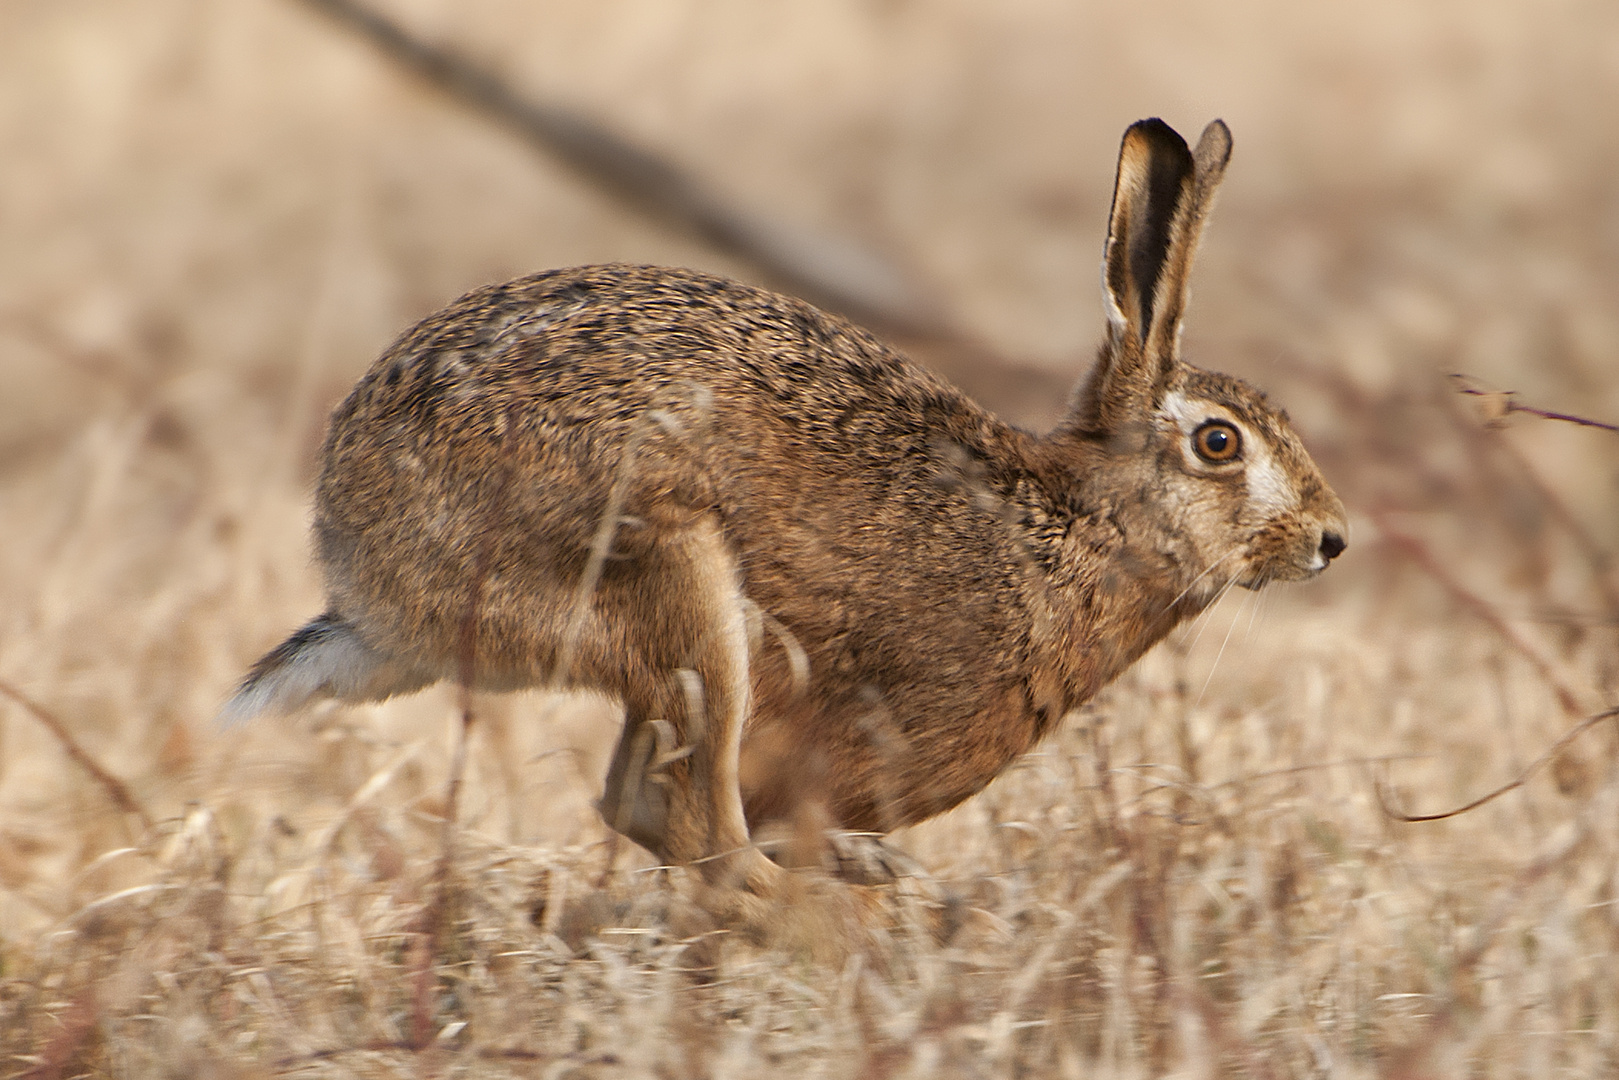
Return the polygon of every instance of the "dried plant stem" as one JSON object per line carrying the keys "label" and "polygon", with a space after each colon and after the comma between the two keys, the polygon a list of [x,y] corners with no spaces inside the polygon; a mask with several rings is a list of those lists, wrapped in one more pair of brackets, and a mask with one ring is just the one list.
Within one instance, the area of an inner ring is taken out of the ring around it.
{"label": "dried plant stem", "polygon": [[459,719],[445,792],[439,856],[430,884],[431,896],[422,915],[421,957],[414,976],[410,1037],[412,1049],[423,1050],[434,1041],[436,966],[455,899],[454,879],[459,799],[464,776],[471,730],[475,721],[474,694],[477,673],[478,633],[482,611],[484,590],[492,561],[491,548],[498,513],[505,505],[511,486],[513,470],[509,456],[519,430],[516,417],[508,407],[501,430],[500,443],[502,467],[480,538],[459,630],[457,688]]}
{"label": "dried plant stem", "polygon": [[93,982],[80,991],[57,1021],[57,1030],[34,1059],[35,1065],[16,1076],[16,1080],[58,1080],[69,1075],[79,1075],[84,1071],[78,1067],[80,1054],[95,1034],[99,1017],[99,1011]]}
{"label": "dried plant stem", "polygon": [[[551,1053],[515,1047],[506,1048],[476,1047],[462,1052],[467,1057],[479,1060],[553,1063],[567,1063],[580,1066],[608,1066],[621,1064],[620,1056],[610,1053]],[[376,1054],[396,1051],[415,1052],[422,1048],[409,1041],[376,1040],[353,1046],[320,1050],[275,1059],[272,1064],[277,1069],[283,1070],[320,1062],[337,1060],[352,1054]],[[19,1080],[36,1076],[35,1072],[23,1073]],[[456,1047],[445,1047],[447,1051],[456,1052]]]}
{"label": "dried plant stem", "polygon": [[618,467],[608,491],[606,503],[597,524],[585,566],[570,603],[568,617],[549,684],[553,691],[565,690],[568,686],[581,637],[591,610],[591,600],[610,555],[614,536],[620,523],[638,451],[650,432],[650,424],[641,424],[627,437]]}
{"label": "dried plant stem", "polygon": [[[1463,409],[1448,408],[1442,410],[1453,423],[1454,429],[1478,451],[1473,460],[1481,468],[1488,468],[1484,478],[1497,484],[1522,484],[1537,503],[1570,536],[1586,562],[1608,614],[1619,615],[1619,570],[1614,559],[1567,503],[1540,475],[1510,440],[1479,429],[1478,416],[1468,416]],[[1288,365],[1297,376],[1336,401],[1348,415],[1365,418],[1377,410],[1379,402],[1342,373],[1295,360]],[[1414,474],[1426,483],[1437,486],[1446,482],[1444,477],[1399,452],[1374,442],[1363,448],[1404,474]],[[1479,410],[1487,427],[1501,426],[1495,420],[1505,415],[1495,403]],[[1465,386],[1460,391],[1482,402],[1494,402],[1487,391]],[[1453,381],[1467,377],[1453,374]],[[1447,404],[1455,399],[1447,396]]]}
{"label": "dried plant stem", "polygon": [[[626,439],[607,494],[606,502],[593,535],[585,566],[570,602],[568,619],[548,685],[555,691],[567,688],[585,624],[590,614],[590,602],[611,554],[614,537],[622,522],[624,505],[629,494],[642,445],[658,430],[677,437],[685,435],[685,429],[672,410],[680,401],[678,397],[665,407],[652,408],[640,417]],[[694,408],[705,424],[713,405],[709,393],[703,387],[688,385],[682,392],[689,393],[688,403]],[[515,415],[508,415],[507,431],[517,431]]]}
{"label": "dried plant stem", "polygon": [[1570,743],[1585,732],[1603,721],[1619,717],[1619,706],[1588,716],[1558,739],[1539,757],[1522,771],[1511,781],[1468,803],[1450,810],[1432,814],[1412,815],[1395,808],[1386,784],[1380,781],[1376,786],[1381,809],[1386,816],[1404,822],[1412,823],[1442,820],[1464,814],[1482,806],[1522,786],[1547,763],[1552,760]]}
{"label": "dried plant stem", "polygon": [[436,965],[448,928],[449,916],[454,904],[454,869],[459,797],[465,770],[468,743],[474,719],[473,692],[476,656],[476,628],[484,574],[481,558],[462,625],[458,699],[459,718],[444,799],[439,856],[430,883],[431,895],[421,917],[419,956],[413,979],[413,994],[409,1043],[412,1050],[423,1050],[434,1042]]}
{"label": "dried plant stem", "polygon": [[153,819],[124,783],[106,770],[78,744],[61,720],[50,711],[7,682],[0,680],[0,693],[11,699],[41,722],[59,742],[70,758],[92,776],[111,800],[123,812],[137,818],[145,831],[153,827]]}
{"label": "dried plant stem", "polygon": [[[1441,1074],[1433,1070],[1431,1062],[1436,1049],[1447,1044],[1442,1037],[1453,1033],[1456,1024],[1459,996],[1457,989],[1462,979],[1473,974],[1509,917],[1520,908],[1529,889],[1566,861],[1578,850],[1589,828],[1591,818],[1587,813],[1570,835],[1545,849],[1516,875],[1510,886],[1499,892],[1487,918],[1473,929],[1473,941],[1453,960],[1449,980],[1449,993],[1445,994],[1429,1020],[1423,1037],[1412,1041],[1391,1057],[1388,1068],[1383,1074],[1389,1080],[1428,1080]],[[1597,720],[1616,714],[1619,710],[1611,710]]]}

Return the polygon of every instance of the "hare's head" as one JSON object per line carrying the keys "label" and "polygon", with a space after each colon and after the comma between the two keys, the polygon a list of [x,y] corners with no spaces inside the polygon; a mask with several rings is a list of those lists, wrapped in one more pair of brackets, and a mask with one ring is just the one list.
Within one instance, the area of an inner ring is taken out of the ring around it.
{"label": "hare's head", "polygon": [[1123,140],[1104,263],[1104,285],[1110,323],[1108,339],[1062,430],[1091,447],[1092,502],[1103,505],[1148,574],[1200,606],[1231,582],[1255,589],[1268,582],[1313,577],[1346,547],[1347,527],[1343,505],[1326,484],[1283,413],[1241,380],[1195,368],[1180,359],[1181,326],[1190,267],[1210,202],[1229,157],[1232,140],[1222,121],[1210,123],[1194,151],[1161,120],[1145,120],[1131,126]]}

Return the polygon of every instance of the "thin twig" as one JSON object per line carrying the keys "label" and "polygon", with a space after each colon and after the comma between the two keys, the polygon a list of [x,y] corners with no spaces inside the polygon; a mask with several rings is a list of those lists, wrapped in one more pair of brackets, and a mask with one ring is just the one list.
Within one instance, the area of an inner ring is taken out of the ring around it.
{"label": "thin twig", "polygon": [[1570,742],[1602,721],[1619,717],[1619,706],[1587,717],[1554,742],[1543,754],[1523,770],[1511,781],[1474,800],[1459,807],[1439,813],[1414,815],[1395,809],[1386,782],[1380,778],[1375,786],[1380,806],[1385,815],[1396,820],[1409,823],[1437,821],[1468,813],[1522,786],[1548,762],[1555,758]]}
{"label": "thin twig", "polygon": [[1558,412],[1524,404],[1516,399],[1517,391],[1499,391],[1484,389],[1473,377],[1463,373],[1451,373],[1450,377],[1455,383],[1458,392],[1479,399],[1480,412],[1486,423],[1498,424],[1508,415],[1514,413],[1525,413],[1545,419],[1564,422],[1619,433],[1619,425],[1572,414]]}
{"label": "thin twig", "polygon": [[[603,1065],[611,1066],[621,1064],[622,1058],[611,1052],[586,1053],[578,1052],[560,1053],[532,1050],[519,1047],[480,1047],[460,1048],[451,1046],[444,1049],[485,1060],[539,1062],[553,1063],[566,1062],[582,1066]],[[276,1059],[270,1064],[278,1070],[333,1060],[353,1054],[374,1054],[392,1052],[416,1052],[421,1048],[406,1040],[375,1040],[351,1046],[310,1051]]]}
{"label": "thin twig", "polygon": [[512,453],[520,431],[516,414],[509,406],[503,415],[497,438],[501,468],[481,526],[459,630],[457,654],[457,699],[459,719],[446,787],[440,834],[440,855],[431,880],[432,895],[422,915],[421,956],[414,978],[409,1044],[416,1050],[426,1049],[433,1041],[435,965],[446,934],[449,913],[452,902],[459,801],[471,731],[475,719],[474,692],[476,684],[478,639],[484,589],[493,559],[491,549],[511,487],[514,469]]}
{"label": "thin twig", "polygon": [[38,720],[55,736],[70,758],[92,776],[111,800],[122,811],[139,819],[144,829],[151,830],[154,821],[141,804],[132,794],[124,783],[101,766],[79,745],[59,718],[50,711],[7,682],[0,680],[0,692],[21,706]]}
{"label": "thin twig", "polygon": [[[591,542],[585,566],[570,601],[568,621],[565,625],[555,664],[547,685],[551,690],[563,690],[568,688],[586,622],[591,613],[591,601],[609,559],[617,529],[624,523],[623,506],[631,491],[641,446],[658,430],[675,437],[685,437],[685,428],[672,411],[677,405],[689,403],[698,416],[700,425],[706,426],[712,410],[712,395],[706,388],[695,384],[685,384],[675,390],[690,394],[689,398],[660,396],[647,411],[640,415],[624,442],[619,461]],[[659,401],[668,401],[668,406],[660,406]]]}
{"label": "thin twig", "polygon": [[1204,789],[1211,792],[1225,787],[1245,785],[1259,780],[1308,772],[1373,764],[1384,764],[1395,761],[1423,760],[1434,756],[1429,754],[1403,753],[1349,758],[1332,761],[1257,771],[1209,785]]}
{"label": "thin twig", "polygon": [[[1337,768],[1372,765],[1383,765],[1395,761],[1426,760],[1435,755],[1418,753],[1405,753],[1351,758],[1265,770],[1242,775],[1207,785],[1179,779],[1172,775],[1155,781],[1148,781],[1144,789],[1126,805],[1130,807],[1145,806],[1149,799],[1160,792],[1182,794],[1216,807],[1216,793],[1222,789],[1242,787],[1262,780]],[[1169,773],[1182,772],[1178,767],[1153,763],[1115,766],[1111,771],[1121,775],[1143,775],[1162,772]],[[1168,817],[1178,825],[1187,826],[1202,824],[1204,820],[1176,810]]]}
{"label": "thin twig", "polygon": [[433,1001],[436,962],[446,933],[449,911],[452,903],[459,802],[471,732],[475,720],[474,697],[477,673],[479,634],[484,589],[494,559],[491,550],[512,485],[515,466],[512,458],[521,429],[513,407],[507,406],[498,434],[500,470],[481,530],[459,632],[457,664],[457,698],[460,719],[446,787],[444,814],[441,827],[440,856],[433,877],[433,895],[423,916],[425,923],[422,960],[415,977],[411,1024],[411,1043],[415,1049],[425,1049],[432,1041]]}

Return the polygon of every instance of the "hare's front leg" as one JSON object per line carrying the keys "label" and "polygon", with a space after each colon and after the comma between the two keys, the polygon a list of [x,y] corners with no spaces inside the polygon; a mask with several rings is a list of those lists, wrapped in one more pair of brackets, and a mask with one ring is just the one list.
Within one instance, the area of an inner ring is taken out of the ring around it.
{"label": "hare's front leg", "polygon": [[[740,743],[751,705],[747,603],[741,589],[740,574],[717,520],[707,514],[668,538],[641,578],[639,594],[624,614],[640,632],[643,657],[673,661],[640,685],[625,686],[626,721],[599,806],[607,824],[671,862],[696,864],[709,883],[741,886],[760,894],[773,890],[783,871],[751,844],[739,786]],[[647,641],[652,634],[673,636],[674,640]]]}

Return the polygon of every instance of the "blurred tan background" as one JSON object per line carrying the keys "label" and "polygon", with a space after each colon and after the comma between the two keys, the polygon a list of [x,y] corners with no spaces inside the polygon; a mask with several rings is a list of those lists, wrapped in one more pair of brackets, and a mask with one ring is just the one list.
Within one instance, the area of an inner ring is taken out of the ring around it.
{"label": "blurred tan background", "polygon": [[[1462,795],[1503,773],[1496,713],[1483,735],[1468,735],[1484,670],[1505,663],[1522,757],[1568,720],[1514,654],[1380,543],[1370,510],[1400,511],[1455,572],[1499,605],[1593,705],[1616,693],[1596,579],[1556,546],[1546,504],[1468,472],[1469,443],[1436,375],[1463,370],[1545,407],[1619,419],[1619,6],[1598,2],[1130,3],[944,0],[396,0],[385,9],[426,39],[454,46],[537,100],[572,107],[687,169],[746,208],[799,228],[858,239],[932,291],[983,361],[916,349],[1021,423],[1049,423],[1099,340],[1098,263],[1119,135],[1131,120],[1158,114],[1191,138],[1216,115],[1230,123],[1237,148],[1194,283],[1187,356],[1267,385],[1288,407],[1354,514],[1351,550],[1320,583],[1277,592],[1227,651],[1223,616],[1188,669],[1212,701],[1296,718],[1305,699],[1322,729],[1353,730],[1367,753],[1449,748],[1426,791]],[[419,739],[417,792],[442,773],[447,698],[431,696],[350,717],[218,733],[209,719],[246,664],[321,606],[303,530],[324,416],[379,351],[410,323],[476,285],[552,266],[614,260],[677,263],[757,278],[754,267],[632,212],[531,147],[398,71],[366,44],[294,0],[5,0],[0,18],[0,676],[45,703],[162,815],[197,799],[242,800],[240,836],[342,803],[392,749]],[[64,913],[61,882],[118,838],[97,793],[22,710],[0,704],[0,922],[43,929]],[[511,803],[495,831],[559,844],[600,839],[588,805],[603,731],[589,708],[537,721],[522,703],[493,706],[482,769],[538,801]],[[1619,528],[1619,455],[1604,434],[1540,423],[1503,433],[1583,530],[1610,551]],[[1320,731],[1276,751],[1337,753]],[[1368,708],[1330,722],[1349,686]],[[586,757],[579,768],[545,755],[562,745]]]}
{"label": "blurred tan background", "polygon": [[[1495,429],[1442,376],[1458,370],[1540,407],[1619,421],[1619,6],[1599,1],[1410,0],[1079,3],[1053,0],[375,0],[412,31],[486,66],[528,98],[590,116],[779,228],[861,244],[930,296],[957,338],[904,344],[1018,423],[1049,424],[1103,331],[1097,272],[1118,140],[1128,122],[1158,114],[1191,138],[1216,115],[1232,127],[1236,150],[1194,280],[1187,357],[1253,379],[1284,403],[1352,514],[1351,548],[1318,582],[1232,598],[1172,638],[981,797],[898,840],[960,899],[961,936],[921,931],[857,979],[736,944],[711,995],[680,979],[690,961],[603,883],[664,905],[680,880],[624,874],[645,857],[611,845],[591,806],[615,720],[601,703],[523,697],[480,702],[461,814],[459,873],[468,883],[465,983],[431,1010],[405,990],[436,956],[412,953],[434,886],[455,705],[449,692],[220,731],[211,717],[249,663],[322,605],[305,529],[324,417],[376,355],[410,323],[474,286],[544,268],[609,259],[687,264],[761,281],[757,266],[644,216],[397,67],[299,0],[0,0],[0,691],[0,1046],[131,1075],[191,1075],[400,1042],[401,1009],[474,1048],[550,1047],[564,1028],[635,1075],[699,1075],[722,1049],[741,1074],[885,1053],[929,1076],[1024,1062],[1030,1075],[1141,1076],[1216,1058],[1197,1035],[1285,1062],[1274,1075],[1603,1075],[1619,1057],[1619,850],[1612,832],[1619,740],[1602,728],[1512,795],[1450,822],[1400,826],[1378,808],[1377,775],[1414,810],[1443,810],[1511,778],[1581,716],[1619,701],[1619,438],[1517,414]],[[12,691],[26,693],[127,786],[153,823],[120,812]],[[1175,967],[1202,975],[1166,994]]]}

